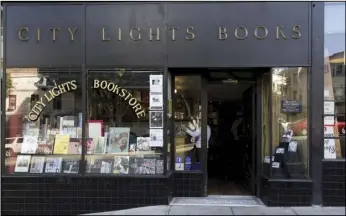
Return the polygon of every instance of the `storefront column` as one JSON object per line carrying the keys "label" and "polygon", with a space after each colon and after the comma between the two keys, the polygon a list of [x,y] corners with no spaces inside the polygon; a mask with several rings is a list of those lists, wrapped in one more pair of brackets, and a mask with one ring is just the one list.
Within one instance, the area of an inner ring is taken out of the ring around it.
{"label": "storefront column", "polygon": [[323,120],[322,116],[324,103],[323,102],[324,94],[322,86],[324,86],[324,38],[324,2],[315,2],[311,4],[311,35],[312,39],[311,46],[311,64],[310,91],[310,103],[312,106],[310,110],[310,143],[310,166],[311,164],[310,175],[312,180],[312,188],[313,192],[312,201],[313,206],[322,204],[322,193],[321,189],[322,173],[323,143]]}

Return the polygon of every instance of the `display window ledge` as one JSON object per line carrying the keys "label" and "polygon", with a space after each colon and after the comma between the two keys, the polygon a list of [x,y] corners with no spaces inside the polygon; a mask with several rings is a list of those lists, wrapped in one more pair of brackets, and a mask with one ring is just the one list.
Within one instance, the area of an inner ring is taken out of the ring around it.
{"label": "display window ledge", "polygon": [[346,160],[345,158],[341,158],[337,159],[322,159],[323,162],[345,162]]}
{"label": "display window ledge", "polygon": [[198,170],[194,171],[188,170],[183,170],[185,171],[181,170],[172,171],[175,173],[190,174],[202,174],[205,172]]}
{"label": "display window ledge", "polygon": [[268,182],[312,182],[312,179],[280,179],[268,178]]}
{"label": "display window ledge", "polygon": [[110,174],[39,174],[17,173],[15,174],[2,174],[2,177],[7,178],[43,178],[41,177],[48,178],[58,178],[62,177],[77,178],[87,178],[91,177],[108,178],[141,178],[150,179],[167,178],[172,174],[164,175],[143,175],[123,174],[124,175],[116,174],[118,175]]}

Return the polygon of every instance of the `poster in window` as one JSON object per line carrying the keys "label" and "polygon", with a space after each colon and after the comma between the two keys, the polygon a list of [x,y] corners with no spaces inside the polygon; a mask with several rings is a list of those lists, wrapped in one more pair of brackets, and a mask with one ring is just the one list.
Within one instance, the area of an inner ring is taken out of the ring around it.
{"label": "poster in window", "polygon": [[150,109],[162,110],[163,108],[163,97],[162,93],[150,93]]}
{"label": "poster in window", "polygon": [[38,146],[38,137],[36,136],[24,136],[23,142],[21,150],[21,153],[26,154],[35,154]]}
{"label": "poster in window", "polygon": [[150,128],[163,128],[163,111],[150,111],[149,114]]}
{"label": "poster in window", "polygon": [[161,75],[150,75],[150,92],[153,93],[158,93],[162,94],[163,90],[163,76]]}
{"label": "poster in window", "polygon": [[163,130],[161,129],[150,129],[150,147],[162,147],[163,145]]}
{"label": "poster in window", "polygon": [[324,101],[324,114],[327,115],[334,115],[335,113],[335,102],[333,101]]}
{"label": "poster in window", "polygon": [[129,148],[129,144],[130,128],[126,127],[110,127],[109,130],[109,141],[108,150],[107,152],[111,154],[113,153],[128,152]]}

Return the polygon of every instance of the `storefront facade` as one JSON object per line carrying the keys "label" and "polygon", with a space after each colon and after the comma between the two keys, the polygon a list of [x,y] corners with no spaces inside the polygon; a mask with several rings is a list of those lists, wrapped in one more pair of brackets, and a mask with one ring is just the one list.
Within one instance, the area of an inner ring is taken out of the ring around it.
{"label": "storefront facade", "polygon": [[[203,70],[213,68],[257,68],[268,69],[266,75],[258,75],[257,87],[258,101],[257,116],[263,116],[257,121],[256,164],[252,192],[268,206],[344,205],[345,197],[344,160],[345,156],[344,123],[345,44],[334,45],[334,41],[345,41],[345,25],[330,26],[328,33],[324,32],[334,19],[345,18],[345,14],[332,18],[345,4],[329,5],[305,2],[289,3],[229,3],[121,3],[99,4],[4,4],[4,73],[2,79],[2,167],[2,214],[75,214],[97,212],[151,205],[166,205],[175,197],[202,197],[208,195],[206,125],[207,102]],[[192,84],[201,96],[197,106],[201,113],[202,137],[202,161],[198,167],[187,163],[185,155],[181,157],[178,146],[180,135],[176,126],[184,119],[192,116],[177,115],[178,103],[175,92],[177,86],[187,84],[177,82],[177,76],[187,72],[201,77],[198,83]],[[275,111],[283,99],[299,101],[301,112],[296,115],[284,115],[285,122],[299,120],[298,144],[302,146],[299,163],[289,168],[290,177],[276,171],[274,156],[278,141],[283,134],[281,129],[277,129],[282,115]],[[284,95],[280,93],[280,76],[289,77],[296,73],[300,81],[290,86]],[[177,158],[183,158],[183,169],[178,168],[181,162]]]}

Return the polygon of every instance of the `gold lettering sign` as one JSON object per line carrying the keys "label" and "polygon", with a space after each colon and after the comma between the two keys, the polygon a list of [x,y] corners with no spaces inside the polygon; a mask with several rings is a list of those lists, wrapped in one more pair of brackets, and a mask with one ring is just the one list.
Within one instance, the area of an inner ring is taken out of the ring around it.
{"label": "gold lettering sign", "polygon": [[123,88],[115,84],[115,83],[104,80],[94,80],[93,84],[93,88],[95,89],[99,89],[106,90],[110,92],[114,93],[119,96],[126,100],[135,112],[138,118],[145,117],[145,111],[137,100],[137,99],[133,97],[133,96],[130,92]]}
{"label": "gold lettering sign", "polygon": [[[167,31],[168,37],[170,41],[183,40],[194,41],[197,35],[198,38],[197,28],[194,26],[190,26],[182,28],[180,27],[170,27],[166,29],[161,27],[153,26],[144,29],[139,27],[133,27],[126,31],[121,28],[107,28],[103,27],[97,30],[97,34],[100,40],[104,42],[113,41],[121,41],[125,40],[136,41],[141,41],[145,40],[154,42],[161,40],[162,31]],[[277,25],[269,28],[263,25],[261,26],[257,26],[250,28],[246,26],[239,26],[231,28],[224,26],[215,26],[216,33],[214,38],[209,39],[227,40],[233,38],[240,40],[245,40],[251,38],[259,40],[268,40],[268,38],[275,38],[276,40],[299,39],[302,35],[301,29],[300,25],[287,26]],[[18,28],[18,38],[22,41],[27,41],[35,39],[38,42],[43,41],[43,38],[49,38],[49,40],[55,42],[66,38],[71,42],[76,40],[76,36],[79,33],[78,28],[71,27],[67,28],[63,28],[55,27],[43,29],[44,28],[37,28],[31,29],[27,27]]]}
{"label": "gold lettering sign", "polygon": [[[72,80],[67,82],[60,84],[54,87],[45,93],[35,104],[32,108],[28,115],[30,121],[36,121],[39,117],[41,113],[49,102],[50,102],[55,98],[67,92],[73,91],[77,89],[77,84],[76,80]],[[103,80],[94,80],[93,87],[95,89],[102,89],[116,94],[121,97],[125,99],[135,112],[138,118],[145,117],[145,111],[137,100],[138,99],[134,98],[130,92],[123,88],[122,88],[114,83]]]}
{"label": "gold lettering sign", "polygon": [[77,88],[76,80],[73,80],[66,82],[56,86],[51,89],[44,94],[35,104],[31,110],[28,115],[30,121],[36,121],[39,117],[41,113],[50,101],[51,101],[56,97],[63,94],[64,93],[76,90]]}

